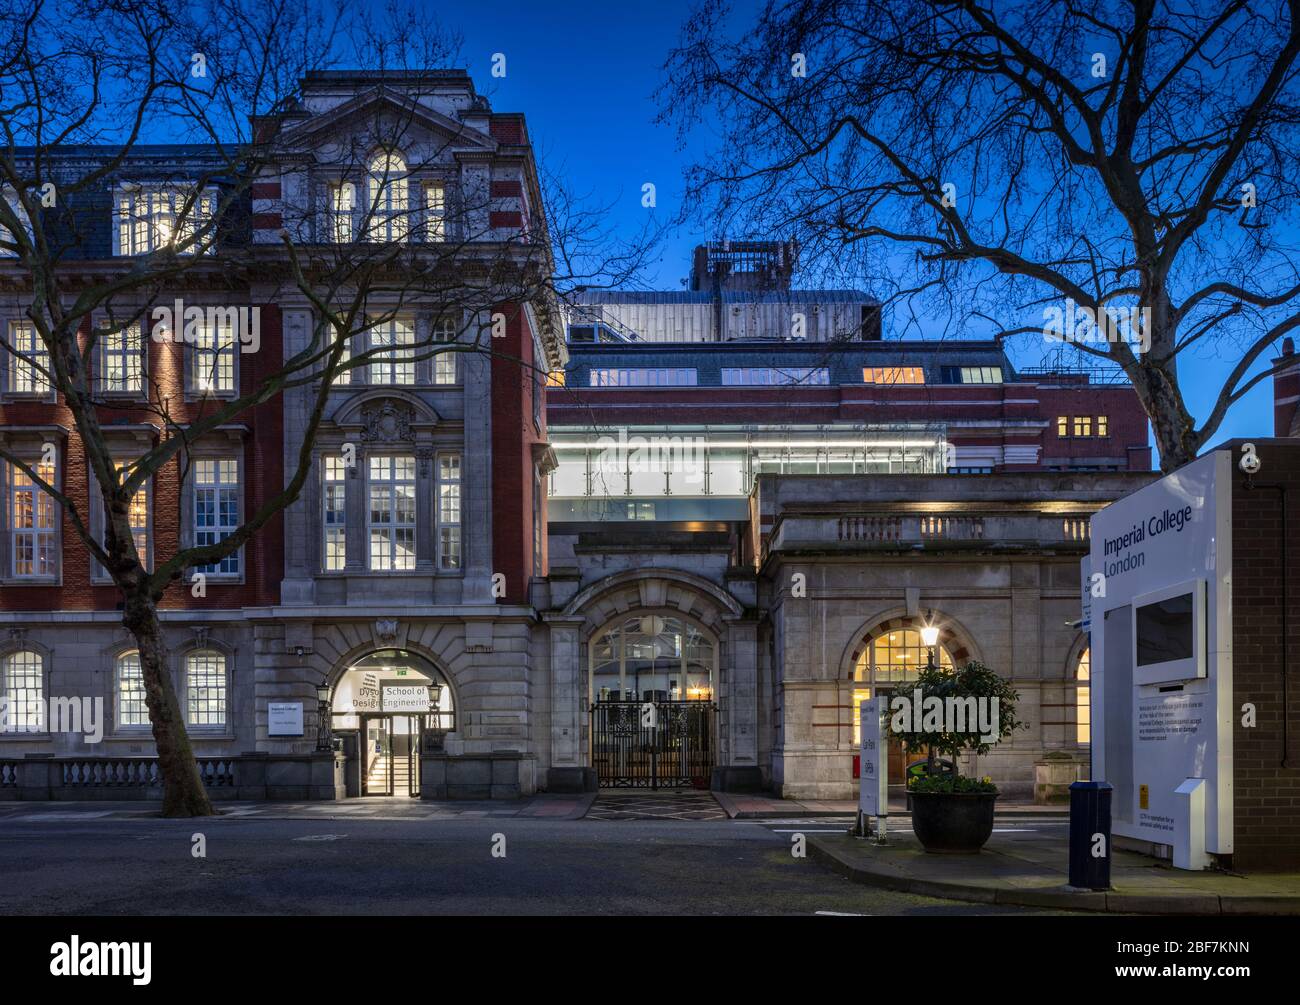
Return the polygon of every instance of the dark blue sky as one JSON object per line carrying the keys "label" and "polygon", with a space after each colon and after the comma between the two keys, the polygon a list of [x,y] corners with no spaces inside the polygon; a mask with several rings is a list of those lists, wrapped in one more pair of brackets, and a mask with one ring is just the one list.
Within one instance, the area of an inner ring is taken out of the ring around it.
{"label": "dark blue sky", "polygon": [[[490,95],[495,109],[524,111],[534,142],[552,170],[564,172],[574,189],[601,204],[612,203],[612,222],[631,235],[644,223],[647,211],[641,207],[641,185],[655,183],[660,215],[672,216],[682,195],[682,166],[708,148],[709,136],[703,133],[682,150],[673,129],[654,123],[658,109],[653,95],[663,78],[663,64],[690,7],[686,0],[621,0],[617,2],[476,0],[437,7],[445,24],[464,33],[464,61],[480,90]],[[1255,437],[1272,435],[1272,385],[1267,379],[1234,407],[1212,442],[1236,436]],[[1208,412],[1228,361],[1211,355],[1182,357],[1181,372],[1190,407],[1200,417]],[[647,286],[675,289],[688,272],[690,248],[705,234],[680,232],[671,235],[656,265],[646,275]],[[508,73],[503,80],[490,77],[491,59],[494,52],[506,53]],[[736,9],[743,14],[748,5],[741,1]],[[871,289],[869,276],[861,285]]]}

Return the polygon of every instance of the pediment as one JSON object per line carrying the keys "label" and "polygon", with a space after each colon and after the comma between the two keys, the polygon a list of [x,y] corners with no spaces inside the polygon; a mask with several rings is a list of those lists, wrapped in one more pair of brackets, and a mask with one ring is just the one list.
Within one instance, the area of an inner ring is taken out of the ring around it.
{"label": "pediment", "polygon": [[457,119],[440,112],[408,96],[389,89],[376,86],[365,90],[334,107],[298,123],[280,133],[276,143],[289,151],[310,149],[318,145],[323,137],[345,132],[356,122],[374,123],[376,115],[386,110],[403,117],[403,122],[422,127],[460,149],[495,152],[499,144],[493,137]]}
{"label": "pediment", "polygon": [[415,395],[386,389],[360,392],[340,403],[329,418],[338,428],[353,430],[361,442],[374,443],[391,443],[414,442],[418,432],[430,429],[440,423],[440,417],[434,409]]}

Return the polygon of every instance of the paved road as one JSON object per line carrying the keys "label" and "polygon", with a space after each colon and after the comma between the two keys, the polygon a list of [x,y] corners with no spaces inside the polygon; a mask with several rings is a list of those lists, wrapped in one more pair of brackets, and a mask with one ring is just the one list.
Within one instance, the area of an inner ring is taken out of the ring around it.
{"label": "paved road", "polygon": [[[824,820],[756,822],[726,821],[681,822],[459,818],[430,820],[209,818],[201,821],[170,821],[152,817],[87,817],[75,812],[0,818],[0,914],[469,914],[492,915],[563,914],[972,914],[1035,913],[949,902],[864,888],[790,853],[792,833],[841,826]],[[192,857],[192,838],[198,832],[206,837],[206,858]]]}

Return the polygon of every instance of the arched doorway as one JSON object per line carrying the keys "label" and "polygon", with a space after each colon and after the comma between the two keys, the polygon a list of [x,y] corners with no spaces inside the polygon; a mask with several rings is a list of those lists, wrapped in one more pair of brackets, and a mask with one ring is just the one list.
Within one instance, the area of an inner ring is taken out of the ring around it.
{"label": "arched doorway", "polygon": [[406,650],[389,649],[372,652],[345,665],[333,683],[332,706],[333,732],[343,738],[349,766],[349,795],[418,797],[421,791],[420,758],[421,748],[440,749],[445,735],[455,728],[454,698],[447,679],[428,659]]}
{"label": "arched doorway", "polygon": [[[923,668],[932,665],[949,670],[968,659],[968,652],[958,641],[951,627],[943,624],[942,617],[932,613],[924,617],[895,618],[878,625],[867,633],[853,657],[851,705],[854,749],[860,744],[860,705],[863,700],[911,691]],[[888,780],[891,786],[905,786],[908,763],[918,759],[904,750],[901,741],[890,738],[887,755]],[[935,628],[934,646],[926,645],[926,628]]]}
{"label": "arched doorway", "polygon": [[592,635],[589,644],[589,693],[591,697],[591,762],[602,786],[635,788],[708,787],[716,755],[714,695],[718,673],[718,646],[716,638],[700,625],[679,613],[646,610],[621,614]]}

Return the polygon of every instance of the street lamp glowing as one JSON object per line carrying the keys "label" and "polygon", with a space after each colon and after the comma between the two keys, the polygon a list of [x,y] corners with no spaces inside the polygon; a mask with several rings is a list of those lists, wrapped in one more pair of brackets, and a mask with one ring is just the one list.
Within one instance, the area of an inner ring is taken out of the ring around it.
{"label": "street lamp glowing", "polygon": [[929,625],[921,628],[920,632],[923,644],[927,647],[932,647],[936,646],[939,635],[939,629],[937,626]]}

